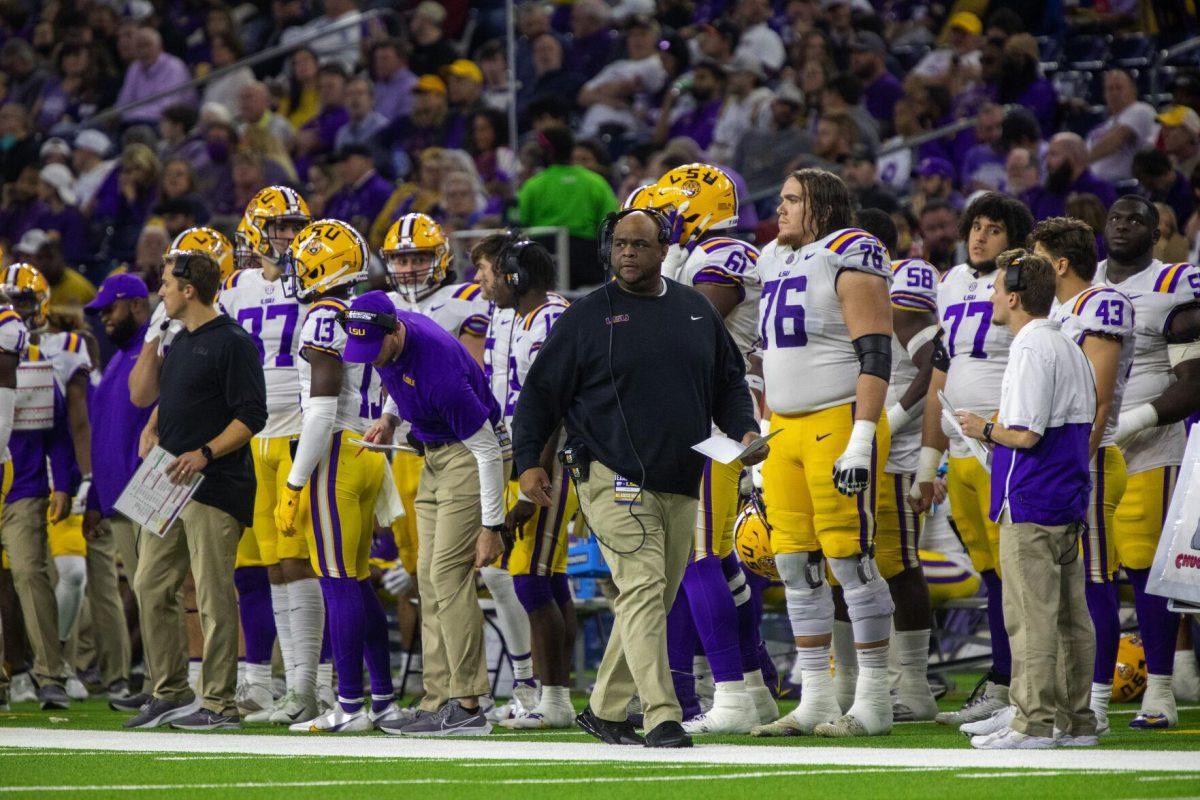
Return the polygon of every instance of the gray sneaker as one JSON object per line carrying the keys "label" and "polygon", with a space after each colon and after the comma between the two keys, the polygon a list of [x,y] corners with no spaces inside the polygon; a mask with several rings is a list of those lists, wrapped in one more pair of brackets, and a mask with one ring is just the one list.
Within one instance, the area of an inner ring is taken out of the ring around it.
{"label": "gray sneaker", "polygon": [[407,736],[482,736],[490,734],[492,725],[479,708],[468,711],[455,699],[446,703],[434,714],[415,720],[400,730],[401,734]]}
{"label": "gray sneaker", "polygon": [[385,718],[378,721],[375,726],[383,732],[394,735],[399,735],[403,733],[403,729],[412,724],[435,716],[436,712],[431,712],[417,708],[415,709],[400,709],[399,713],[392,718]]}
{"label": "gray sneaker", "polygon": [[241,727],[239,716],[233,715],[227,715],[202,707],[188,715],[174,720],[169,724],[175,729],[189,731],[208,731],[228,729],[237,729]]}
{"label": "gray sneaker", "polygon": [[38,691],[38,699],[41,705],[42,710],[66,710],[70,708],[70,699],[63,686],[56,684],[47,684],[40,687]]}
{"label": "gray sneaker", "polygon": [[145,693],[139,693],[137,694],[128,694],[123,697],[110,697],[109,702],[109,706],[113,711],[128,712],[137,712],[144,706],[153,699],[151,694]]}
{"label": "gray sneaker", "polygon": [[124,727],[147,729],[158,727],[191,714],[196,708],[195,700],[185,701],[175,701],[164,699],[152,698],[143,705],[137,715],[124,721]]}

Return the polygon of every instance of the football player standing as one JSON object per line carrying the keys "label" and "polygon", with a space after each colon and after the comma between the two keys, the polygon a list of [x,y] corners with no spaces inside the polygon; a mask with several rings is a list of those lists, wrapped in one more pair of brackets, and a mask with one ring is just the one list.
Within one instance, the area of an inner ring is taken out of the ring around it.
{"label": "football player standing", "polygon": [[[16,403],[17,369],[28,343],[28,332],[20,316],[13,309],[6,294],[0,293],[0,519],[3,518],[4,505],[14,479],[14,469],[8,447],[13,430]],[[9,710],[8,671],[0,668],[0,710],[5,711]],[[0,630],[0,663],[3,663],[3,632]]]}

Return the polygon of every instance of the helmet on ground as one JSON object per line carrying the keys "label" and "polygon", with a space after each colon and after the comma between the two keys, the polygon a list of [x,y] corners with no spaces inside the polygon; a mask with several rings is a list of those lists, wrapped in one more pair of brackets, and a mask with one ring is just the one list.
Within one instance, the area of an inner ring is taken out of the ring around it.
{"label": "helmet on ground", "polygon": [[366,242],[358,231],[343,221],[334,219],[322,219],[309,224],[296,236],[283,260],[283,290],[285,295],[307,303],[337,288],[351,286],[366,280],[369,256]]}
{"label": "helmet on ground", "polygon": [[1116,667],[1114,671],[1111,698],[1115,702],[1134,702],[1141,697],[1147,685],[1148,675],[1144,647],[1138,634],[1124,634],[1119,642]]}
{"label": "helmet on ground", "polygon": [[735,549],[741,562],[752,572],[762,577],[775,581],[780,579],[770,542],[769,527],[760,504],[752,501],[745,506],[736,518],[734,533]]}
{"label": "helmet on ground", "polygon": [[386,266],[387,280],[392,289],[404,296],[409,302],[416,302],[428,296],[441,285],[449,271],[451,254],[448,240],[441,226],[428,215],[421,213],[409,213],[397,220],[387,232],[380,254]]}

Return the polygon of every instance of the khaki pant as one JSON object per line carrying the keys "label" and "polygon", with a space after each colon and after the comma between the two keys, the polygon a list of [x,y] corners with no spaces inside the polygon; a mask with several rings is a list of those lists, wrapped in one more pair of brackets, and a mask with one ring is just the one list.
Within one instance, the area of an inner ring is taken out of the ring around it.
{"label": "khaki pant", "polygon": [[481,523],[480,493],[477,461],[465,444],[457,443],[426,452],[415,503],[419,541],[417,571],[422,618],[423,680],[426,692],[420,707],[431,712],[450,699],[476,696],[489,693],[483,647],[483,619],[475,589],[475,546]]}
{"label": "khaki pant", "polygon": [[1055,726],[1070,735],[1093,735],[1096,731],[1094,716],[1089,707],[1090,689],[1095,653],[1095,634],[1086,603],[1084,566],[1075,526],[1044,526],[1031,523],[1011,523],[1006,512],[1000,528],[1000,553],[1004,582],[1004,617],[1012,651],[1013,668],[1010,696],[1018,711],[1011,728],[1031,736],[1052,737]]}
{"label": "khaki pant", "polygon": [[20,602],[27,632],[34,654],[33,672],[39,684],[61,684],[64,678],[60,673],[63,663],[62,647],[58,635],[58,612],[51,572],[46,519],[48,500],[43,498],[27,498],[5,504],[0,520],[0,545],[8,555],[15,589]]}
{"label": "khaki pant", "polygon": [[235,703],[238,639],[238,609],[233,579],[235,556],[243,526],[230,515],[212,506],[192,501],[185,506],[177,522],[161,538],[144,530],[139,535],[138,565],[134,583],[139,608],[147,673],[154,676],[153,693],[156,698],[185,702],[192,694],[187,681],[188,653],[180,591],[190,566],[194,578],[204,642],[201,690],[204,707],[218,713],[237,714]]}
{"label": "khaki pant", "polygon": [[[101,522],[101,535],[94,541],[88,541],[86,599],[92,625],[92,636],[102,681],[106,687],[118,680],[128,680],[130,663],[130,640],[120,593],[117,560],[119,549],[112,527],[106,520]],[[126,522],[131,530],[134,524]]]}
{"label": "khaki pant", "polygon": [[666,644],[666,619],[686,569],[692,547],[698,501],[690,496],[658,492],[642,492],[637,506],[622,502],[614,491],[615,473],[598,462],[591,462],[589,479],[579,487],[579,503],[590,527],[596,534],[618,591],[614,606],[615,620],[590,700],[592,711],[603,720],[620,721],[627,719],[627,705],[635,693],[640,697],[646,732],[666,721],[680,721],[682,717],[671,678]]}

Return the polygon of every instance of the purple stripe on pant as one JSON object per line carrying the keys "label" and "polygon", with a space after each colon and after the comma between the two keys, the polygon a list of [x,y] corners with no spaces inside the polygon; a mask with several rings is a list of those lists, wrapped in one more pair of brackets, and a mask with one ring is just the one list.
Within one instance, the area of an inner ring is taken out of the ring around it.
{"label": "purple stripe on pant", "polygon": [[321,522],[319,510],[319,503],[320,491],[319,482],[316,477],[317,473],[314,469],[314,474],[310,477],[308,486],[310,515],[314,538],[319,570],[322,576],[328,576],[330,571],[324,549],[323,528]]}
{"label": "purple stripe on pant", "polygon": [[336,563],[339,575],[346,577],[348,574],[345,566],[343,540],[336,494],[337,470],[340,456],[341,434],[334,434],[329,460],[329,470],[326,491],[331,521]]}

